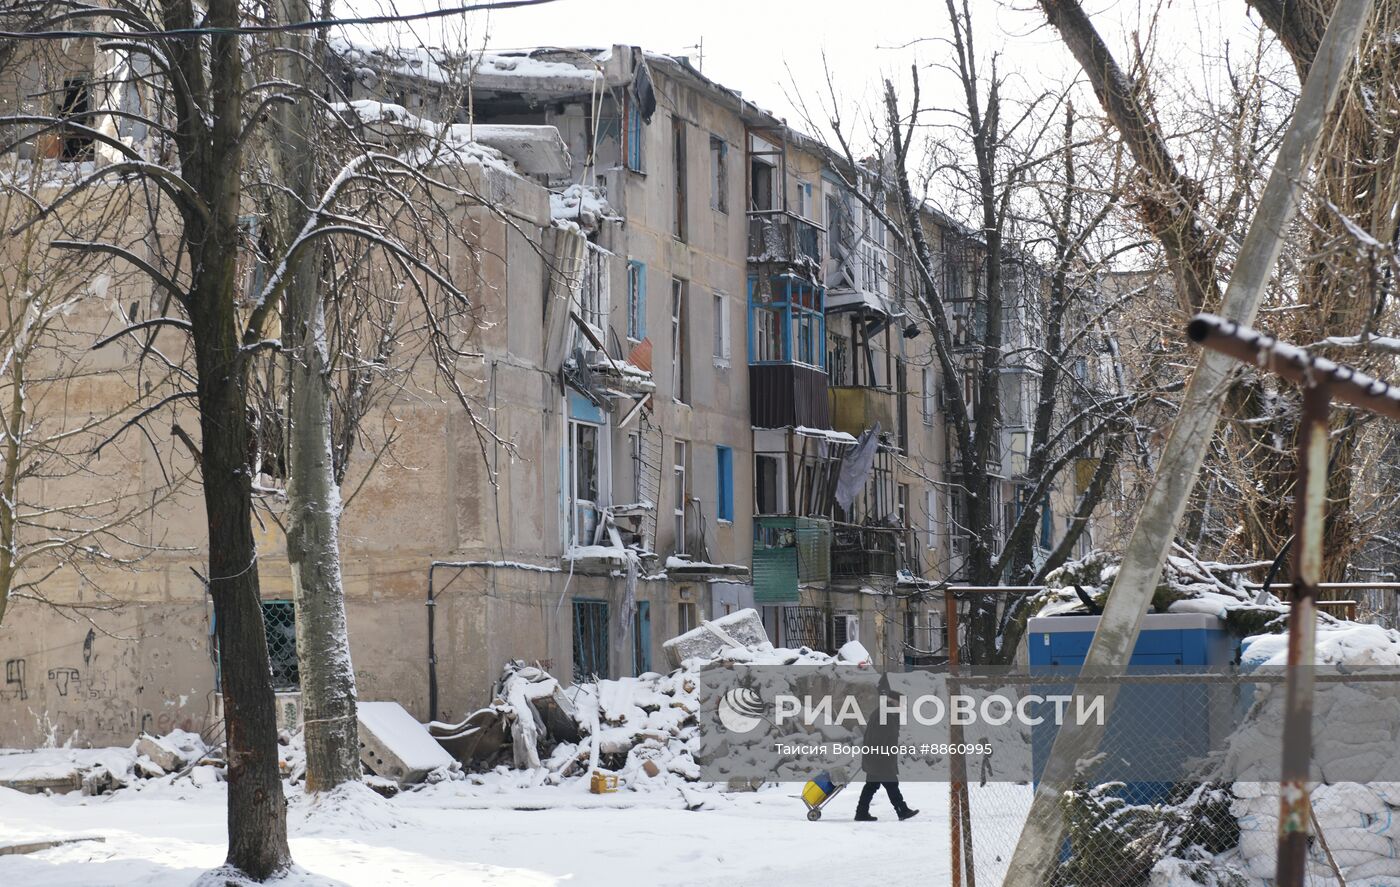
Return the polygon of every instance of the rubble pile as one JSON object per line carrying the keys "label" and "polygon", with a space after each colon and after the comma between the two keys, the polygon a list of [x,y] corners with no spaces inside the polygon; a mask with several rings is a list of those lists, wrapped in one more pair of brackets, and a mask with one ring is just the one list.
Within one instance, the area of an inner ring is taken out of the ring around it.
{"label": "rubble pile", "polygon": [[145,732],[128,748],[51,748],[20,751],[0,755],[0,786],[31,794],[49,793],[62,794],[78,791],[85,795],[101,795],[129,787],[140,788],[153,783],[170,784],[180,779],[198,786],[223,780],[224,762],[220,750],[210,748],[197,733],[177,729],[160,738]]}
{"label": "rubble pile", "polygon": [[543,770],[548,784],[601,771],[631,789],[660,788],[699,781],[701,770],[694,757],[701,748],[698,723],[700,675],[704,670],[734,663],[783,665],[869,662],[869,654],[858,644],[849,644],[835,657],[808,649],[773,648],[755,611],[746,608],[671,639],[662,645],[674,669],[666,674],[653,673],[566,687],[541,667],[516,661],[506,664],[489,705],[455,724],[431,723],[429,732],[468,770],[481,772],[494,769]]}

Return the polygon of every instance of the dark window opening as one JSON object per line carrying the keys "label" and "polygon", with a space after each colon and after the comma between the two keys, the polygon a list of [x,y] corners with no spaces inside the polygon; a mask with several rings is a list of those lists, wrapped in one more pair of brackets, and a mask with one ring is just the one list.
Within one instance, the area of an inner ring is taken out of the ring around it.
{"label": "dark window opening", "polygon": [[752,158],[750,168],[750,210],[755,211],[769,211],[773,209],[773,194],[774,166],[757,158]]}
{"label": "dark window opening", "polygon": [[[80,124],[91,128],[92,122],[88,116],[91,110],[91,97],[89,81],[85,78],[70,78],[65,80],[63,101],[58,116],[64,119],[71,119]],[[60,157],[64,161],[84,161],[92,159],[94,139],[90,136],[66,127],[63,130],[61,153]]]}
{"label": "dark window opening", "polygon": [[756,455],[755,460],[756,490],[757,513],[762,514],[782,514],[779,498],[779,460],[772,456]]}
{"label": "dark window opening", "polygon": [[573,604],[573,637],[574,679],[576,683],[591,682],[609,677],[608,660],[608,605],[606,601],[587,599],[574,599]]}
{"label": "dark window opening", "polygon": [[674,222],[673,233],[676,238],[682,241],[686,241],[687,229],[687,178],[686,129],[684,121],[678,118],[672,118],[674,173],[675,177],[674,192]]}

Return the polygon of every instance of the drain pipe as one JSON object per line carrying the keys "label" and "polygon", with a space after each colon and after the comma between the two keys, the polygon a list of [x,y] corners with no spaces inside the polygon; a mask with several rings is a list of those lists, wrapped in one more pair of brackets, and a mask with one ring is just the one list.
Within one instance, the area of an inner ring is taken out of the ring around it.
{"label": "drain pipe", "polygon": [[474,565],[470,562],[432,561],[429,568],[426,602],[427,614],[427,661],[429,696],[429,721],[438,720],[438,704],[439,692],[436,666],[437,662],[435,647],[435,617],[436,597],[434,589],[434,573],[439,568],[455,568],[459,570],[438,593],[447,589],[458,578],[466,568]]}

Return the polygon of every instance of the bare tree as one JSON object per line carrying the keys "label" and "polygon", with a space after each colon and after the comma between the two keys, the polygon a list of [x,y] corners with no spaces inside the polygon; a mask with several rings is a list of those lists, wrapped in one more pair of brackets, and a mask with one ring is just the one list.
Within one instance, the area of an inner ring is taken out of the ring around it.
{"label": "bare tree", "polygon": [[[1111,326],[1135,292],[1108,295],[1098,281],[1119,253],[1137,246],[1116,224],[1122,186],[1115,149],[1098,138],[1076,140],[1074,112],[1064,107],[1062,145],[1043,148],[1060,100],[1048,93],[1014,105],[1004,97],[1005,76],[998,73],[994,56],[989,75],[980,73],[969,6],[947,2],[954,60],[947,68],[961,87],[961,104],[940,111],[954,121],[946,125],[925,123],[916,69],[911,107],[903,111],[893,83],[885,83],[885,121],[889,172],[900,208],[897,229],[916,271],[922,319],[932,335],[932,358],[939,371],[951,442],[951,495],[963,497],[961,526],[953,528],[967,539],[966,558],[953,566],[975,584],[1036,581],[1070,557],[1110,486],[1126,443],[1135,435],[1134,411],[1160,391],[1153,385],[1131,390],[1122,378],[1098,379],[1099,352],[1114,347]],[[945,266],[967,261],[967,256],[939,256],[923,195],[916,194],[909,157],[918,144],[931,144],[937,154],[931,166],[968,212],[977,279],[969,308],[975,359],[969,369],[954,337],[954,298]],[[1002,478],[988,466],[1001,460],[1009,414],[1002,398],[1008,372],[1022,374],[1031,412],[1025,465],[1017,469],[1016,519],[1002,540],[1003,515],[997,505]],[[975,602],[968,651],[979,661],[994,661],[1013,652],[1019,640],[1019,607]],[[1091,478],[1074,500],[1073,514],[1046,554],[1036,542],[1050,494],[1074,476],[1080,461],[1097,456]],[[851,164],[855,161],[838,116],[831,124]],[[972,372],[971,399],[963,384]]]}
{"label": "bare tree", "polygon": [[[179,490],[188,473],[168,461],[152,439],[110,444],[103,462],[104,447],[130,423],[163,408],[180,375],[151,345],[131,336],[99,338],[104,354],[94,356],[87,346],[102,327],[126,328],[128,319],[111,295],[121,290],[122,274],[101,256],[74,256],[53,242],[86,237],[121,227],[119,207],[87,200],[72,221],[29,225],[42,201],[61,185],[53,179],[70,172],[34,152],[27,158],[10,152],[0,177],[0,230],[20,232],[3,240],[4,271],[0,271],[0,469],[0,622],[11,600],[29,600],[87,616],[119,606],[89,574],[95,569],[133,568],[160,545],[149,533],[148,517]],[[58,600],[44,591],[48,581],[65,573],[75,575],[94,597],[86,603]],[[140,461],[139,449],[150,446],[162,476],[153,488],[117,466],[120,458]],[[106,359],[118,350],[130,361]]]}

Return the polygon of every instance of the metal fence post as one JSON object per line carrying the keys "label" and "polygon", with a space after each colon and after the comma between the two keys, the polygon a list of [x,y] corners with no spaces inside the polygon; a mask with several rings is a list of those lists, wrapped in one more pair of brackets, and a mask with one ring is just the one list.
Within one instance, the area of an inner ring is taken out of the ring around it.
{"label": "metal fence post", "polygon": [[1328,469],[1330,386],[1326,381],[1314,381],[1303,388],[1302,421],[1299,428],[1297,477],[1295,488],[1293,570],[1286,677],[1277,867],[1279,887],[1304,887],[1311,819],[1308,785],[1312,748],[1313,670],[1315,658],[1316,602],[1322,567]]}

